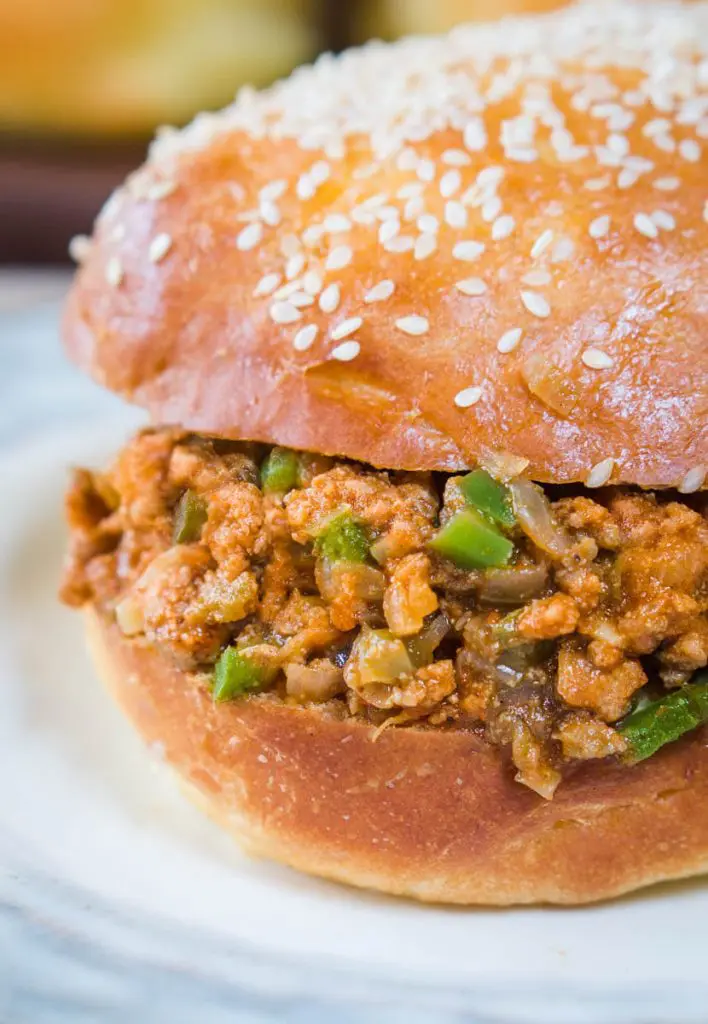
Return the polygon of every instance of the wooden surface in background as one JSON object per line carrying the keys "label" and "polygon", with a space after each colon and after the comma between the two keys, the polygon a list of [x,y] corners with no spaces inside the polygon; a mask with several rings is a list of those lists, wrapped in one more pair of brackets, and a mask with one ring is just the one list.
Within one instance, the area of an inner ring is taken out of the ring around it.
{"label": "wooden surface in background", "polygon": [[113,188],[143,159],[146,144],[140,143],[108,148],[88,145],[23,143],[17,140],[0,144],[0,263],[61,263],[67,261],[67,244],[72,235],[90,231],[94,217]]}

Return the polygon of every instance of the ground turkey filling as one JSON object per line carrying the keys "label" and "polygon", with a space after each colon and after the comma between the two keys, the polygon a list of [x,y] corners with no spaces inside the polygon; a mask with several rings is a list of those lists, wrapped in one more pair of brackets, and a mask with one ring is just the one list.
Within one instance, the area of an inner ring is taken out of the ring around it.
{"label": "ground turkey filling", "polygon": [[440,728],[473,728],[509,751],[520,781],[550,799],[566,762],[626,754],[627,739],[616,725],[639,703],[681,687],[708,662],[708,510],[705,497],[609,488],[599,492],[539,487],[521,479],[504,488],[481,472],[481,495],[471,504],[461,475],[379,472],[360,464],[251,445],[221,442],[162,428],[137,434],[106,473],[77,470],[67,497],[71,542],[62,596],[72,606],[91,602],[114,617],[126,635],[154,645],[181,666],[199,671],[218,699],[235,699],[249,691],[269,688],[288,702],[325,702],[340,714],[360,717],[380,728],[414,722]]}

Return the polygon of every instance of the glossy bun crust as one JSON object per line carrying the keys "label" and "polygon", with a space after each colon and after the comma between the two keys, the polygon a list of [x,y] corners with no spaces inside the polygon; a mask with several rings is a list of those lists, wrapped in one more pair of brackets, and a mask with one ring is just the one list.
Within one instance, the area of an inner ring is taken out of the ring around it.
{"label": "glossy bun crust", "polygon": [[90,644],[103,678],[147,742],[163,744],[167,762],[177,771],[191,796],[250,852],[326,878],[423,900],[466,904],[583,903],[615,896],[659,881],[693,875],[708,869],[708,729],[697,732],[633,768],[607,763],[587,765],[565,780],[550,803],[513,781],[513,769],[490,747],[469,731],[413,728],[391,729],[372,742],[373,728],[316,707],[289,707],[266,695],[217,706],[198,679],[172,667],[152,649],[124,639],[115,626],[88,612]]}
{"label": "glossy bun crust", "polygon": [[373,46],[319,62],[265,93],[244,93],[232,108],[157,139],[147,163],[104,208],[68,303],[64,332],[71,357],[103,383],[148,409],[154,421],[178,423],[201,432],[289,445],[393,468],[457,470],[503,451],[528,461],[527,475],[543,481],[587,481],[624,481],[649,487],[702,485],[708,460],[708,115],[708,5],[605,4],[593,1],[549,16],[460,29],[447,37]]}

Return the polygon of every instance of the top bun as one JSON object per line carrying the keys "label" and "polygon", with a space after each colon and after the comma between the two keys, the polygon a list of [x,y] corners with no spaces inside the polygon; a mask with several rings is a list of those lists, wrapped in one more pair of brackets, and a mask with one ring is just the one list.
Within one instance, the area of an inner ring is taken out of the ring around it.
{"label": "top bun", "polygon": [[704,485],[708,446],[708,6],[587,2],[555,14],[460,28],[446,37],[411,39],[320,59],[264,93],[245,91],[222,113],[201,115],[186,130],[161,132],[145,164],[103,209],[68,303],[64,333],[72,357],[107,385],[147,408],[153,419],[216,435],[274,443],[349,457],[387,468],[457,470],[507,454],[507,465],[541,482],[612,482],[694,490]]}

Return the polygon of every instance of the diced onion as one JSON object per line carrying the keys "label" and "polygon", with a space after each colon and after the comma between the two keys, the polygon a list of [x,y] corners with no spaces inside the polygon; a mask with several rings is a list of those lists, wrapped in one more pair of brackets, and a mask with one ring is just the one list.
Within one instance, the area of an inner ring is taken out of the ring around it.
{"label": "diced onion", "polygon": [[288,695],[299,700],[319,702],[328,700],[343,690],[343,672],[336,666],[323,660],[311,665],[291,664],[285,665],[286,685],[286,691]]}
{"label": "diced onion", "polygon": [[572,546],[571,538],[563,528],[554,520],[551,505],[542,489],[527,479],[516,479],[509,484],[515,514],[522,529],[541,550],[558,557],[568,553]]}
{"label": "diced onion", "polygon": [[382,600],[385,587],[385,577],[381,570],[363,563],[345,562],[332,562],[324,558],[319,565],[318,582],[321,594],[327,600],[332,600],[345,590],[343,583],[346,576],[346,589],[348,593],[361,600],[374,602]]}
{"label": "diced onion", "polygon": [[349,685],[354,687],[365,686],[377,683],[389,683],[413,671],[413,664],[404,643],[395,637],[387,630],[374,630],[364,626],[355,644],[345,669],[345,677]]}
{"label": "diced onion", "polygon": [[548,575],[546,565],[539,564],[533,566],[518,568],[504,568],[488,570],[482,577],[482,581],[478,591],[478,596],[481,601],[496,605],[501,604],[522,604],[542,593],[546,585]]}
{"label": "diced onion", "polygon": [[506,483],[520,475],[529,464],[529,459],[506,452],[490,451],[483,453],[480,459],[480,464],[495,480]]}
{"label": "diced onion", "polygon": [[603,641],[613,646],[621,649],[623,645],[623,639],[621,635],[608,621],[591,621],[584,627],[584,631],[595,639]]}
{"label": "diced onion", "polygon": [[418,634],[410,637],[406,640],[406,646],[416,668],[425,665],[433,661],[434,652],[448,633],[450,629],[450,623],[444,614],[438,614],[429,621]]}
{"label": "diced onion", "polygon": [[140,604],[134,597],[129,594],[115,608],[116,621],[122,633],[126,636],[134,636],[144,631],[144,617]]}

